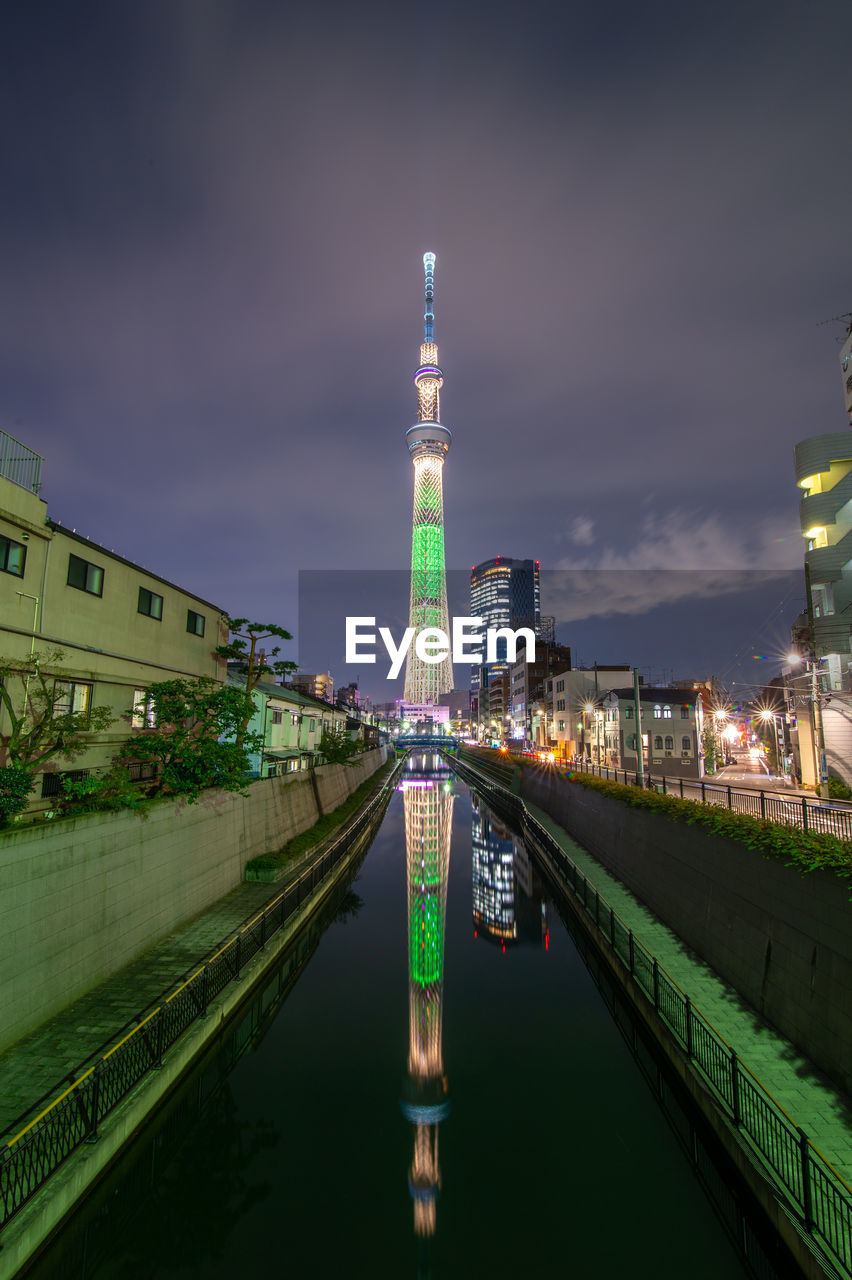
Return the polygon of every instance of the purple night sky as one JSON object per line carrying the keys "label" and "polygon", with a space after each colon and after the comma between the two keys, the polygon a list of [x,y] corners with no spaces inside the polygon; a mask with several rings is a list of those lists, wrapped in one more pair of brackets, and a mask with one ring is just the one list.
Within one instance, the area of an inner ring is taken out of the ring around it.
{"label": "purple night sky", "polygon": [[[0,426],[45,456],[43,495],[54,518],[227,609],[295,627],[299,569],[405,569],[409,555],[412,476],[403,433],[414,419],[424,249],[436,250],[436,336],[446,377],[441,413],[455,435],[444,478],[448,566],[461,570],[494,554],[541,559],[543,568],[799,570],[803,561],[791,448],[802,437],[845,428],[836,340],[844,327],[817,323],[852,308],[848,239],[852,206],[848,154],[852,9],[835,3],[613,6],[390,4],[292,6],[252,0],[27,6],[5,14],[3,42],[2,371]],[[745,642],[720,625],[715,649],[683,655],[681,674],[710,675],[695,663],[725,665],[741,644],[769,652],[757,617]],[[587,660],[636,661],[623,629],[612,646],[597,638]],[[699,604],[711,575],[697,575],[678,598]],[[788,622],[802,606],[803,587],[790,597]]]}

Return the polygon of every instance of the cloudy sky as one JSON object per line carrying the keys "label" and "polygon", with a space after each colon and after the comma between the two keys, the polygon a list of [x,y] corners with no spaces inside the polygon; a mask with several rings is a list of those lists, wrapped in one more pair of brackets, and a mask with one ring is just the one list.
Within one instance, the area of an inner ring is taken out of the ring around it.
{"label": "cloudy sky", "polygon": [[409,555],[411,469],[402,435],[415,416],[412,381],[421,333],[423,250],[437,251],[436,333],[446,378],[442,409],[455,440],[445,471],[447,557],[456,569],[497,554],[541,559],[543,568],[780,570],[802,565],[791,448],[800,438],[845,427],[836,339],[844,326],[817,322],[851,309],[849,140],[852,9],[838,2],[612,5],[284,4],[270,0],[119,0],[63,6],[34,2],[5,15],[0,93],[3,150],[0,426],[45,456],[43,493],[53,517],[228,609],[295,627],[299,569],[404,569]]}

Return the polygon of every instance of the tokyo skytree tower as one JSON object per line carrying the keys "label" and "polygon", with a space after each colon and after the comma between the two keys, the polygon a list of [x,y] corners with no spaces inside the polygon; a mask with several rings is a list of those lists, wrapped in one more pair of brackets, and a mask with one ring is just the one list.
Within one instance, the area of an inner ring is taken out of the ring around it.
{"label": "tokyo skytree tower", "polygon": [[[424,340],[420,348],[420,362],[414,380],[418,397],[418,422],[405,433],[414,468],[414,487],[410,607],[409,626],[415,629],[415,637],[426,628],[439,628],[449,636],[443,520],[442,469],[453,435],[440,421],[440,391],[444,377],[438,363],[438,350],[433,338],[435,253],[426,253],[424,257],[425,290]],[[429,663],[417,656],[413,642],[407,656],[404,701],[411,704],[434,704],[453,688],[453,672],[449,654],[445,661]]]}
{"label": "tokyo skytree tower", "polygon": [[416,1235],[427,1238],[435,1234],[437,1199],[440,1183],[438,1148],[438,1127],[449,1111],[448,1090],[442,1058],[442,1017],[444,941],[454,798],[448,784],[440,780],[448,775],[440,770],[438,757],[432,759],[432,771],[403,780],[406,845],[407,913],[409,948],[409,1046],[406,1096],[402,1109],[414,1127],[414,1151],[409,1173],[409,1188],[414,1204],[414,1226]]}

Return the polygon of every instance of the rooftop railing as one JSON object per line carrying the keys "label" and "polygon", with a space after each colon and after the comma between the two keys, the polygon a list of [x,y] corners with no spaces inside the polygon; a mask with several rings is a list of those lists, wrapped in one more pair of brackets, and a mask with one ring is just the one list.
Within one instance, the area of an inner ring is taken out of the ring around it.
{"label": "rooftop railing", "polygon": [[0,476],[9,480],[23,488],[37,494],[41,486],[41,473],[42,457],[5,432],[0,431]]}

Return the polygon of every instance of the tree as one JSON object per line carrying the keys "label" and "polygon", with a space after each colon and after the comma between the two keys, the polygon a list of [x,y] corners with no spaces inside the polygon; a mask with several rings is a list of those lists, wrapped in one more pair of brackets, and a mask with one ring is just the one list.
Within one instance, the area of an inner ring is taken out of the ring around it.
{"label": "tree", "polygon": [[0,828],[9,825],[26,807],[33,784],[32,773],[18,765],[8,765],[0,769]]}
{"label": "tree", "polygon": [[0,701],[9,718],[11,729],[5,744],[9,763],[32,773],[56,755],[70,761],[85,747],[92,736],[108,728],[116,720],[107,707],[89,706],[90,684],[66,680],[58,670],[65,657],[62,649],[35,651],[27,658],[0,658]]}
{"label": "tree", "polygon": [[338,726],[323,731],[318,749],[320,754],[327,763],[339,763],[354,764],[355,762],[352,757],[360,752],[361,744],[357,741],[353,741],[342,726]]}
{"label": "tree", "polygon": [[[246,676],[245,692],[247,701],[243,719],[237,730],[236,743],[240,747],[254,711],[254,705],[251,695],[258,682],[268,673],[283,676],[297,669],[297,663],[277,659],[281,646],[272,647],[267,657],[266,651],[257,647],[263,641],[273,638],[292,640],[292,634],[275,624],[263,624],[243,618],[227,618],[231,638],[228,644],[218,646],[215,651],[217,656],[242,665]],[[268,656],[276,660],[269,663]]]}
{"label": "tree", "polygon": [[718,741],[714,726],[710,723],[705,723],[702,735],[702,744],[705,756],[705,772],[711,773],[716,772],[718,748]]}
{"label": "tree", "polygon": [[[248,753],[261,749],[261,734],[245,732],[246,693],[243,689],[218,683],[210,678],[185,679],[180,678],[151,685],[146,694],[154,729],[136,734],[122,745],[116,757],[117,764],[150,763],[157,765],[157,777],[150,794],[181,794],[194,802],[202,789],[214,786],[241,793],[250,778]],[[241,742],[235,738],[241,726],[243,730]]]}

